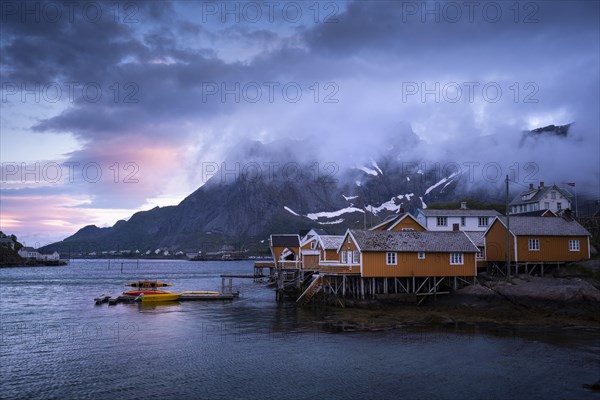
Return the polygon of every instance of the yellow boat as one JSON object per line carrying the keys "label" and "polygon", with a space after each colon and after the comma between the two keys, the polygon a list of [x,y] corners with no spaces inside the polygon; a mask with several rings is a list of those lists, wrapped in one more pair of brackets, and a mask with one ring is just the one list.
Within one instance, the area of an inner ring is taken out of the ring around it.
{"label": "yellow boat", "polygon": [[181,295],[180,293],[159,293],[155,294],[146,294],[140,295],[140,299],[142,303],[158,302],[162,302],[177,301]]}

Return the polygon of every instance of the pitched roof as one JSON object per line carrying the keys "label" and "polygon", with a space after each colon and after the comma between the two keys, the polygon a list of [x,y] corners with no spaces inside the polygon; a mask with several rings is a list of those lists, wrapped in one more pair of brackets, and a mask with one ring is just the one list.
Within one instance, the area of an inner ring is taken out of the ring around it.
{"label": "pitched roof", "polygon": [[300,240],[298,235],[290,234],[281,234],[277,235],[271,235],[271,247],[300,247]]}
{"label": "pitched roof", "polygon": [[39,251],[32,247],[22,247],[22,249],[20,250],[31,252],[37,252]]}
{"label": "pitched roof", "polygon": [[384,221],[368,229],[371,230],[375,230],[379,228],[382,228],[382,230],[388,229],[390,225],[394,222],[400,219],[403,215],[391,215],[393,216],[388,216]]}
{"label": "pitched roof", "polygon": [[[548,209],[543,209],[539,210],[520,213],[518,213],[518,216],[542,216],[547,213],[550,213],[556,216],[556,214],[550,210]],[[517,215],[515,214],[510,214],[513,215]]]}
{"label": "pitched roof", "polygon": [[[371,230],[376,230],[381,228],[381,230],[386,230],[390,229],[398,224],[398,223],[406,218],[411,218],[420,225],[422,225],[412,214],[408,213],[404,213],[396,215],[386,218],[383,222],[368,229]],[[424,230],[427,228],[423,226]]]}
{"label": "pitched roof", "polygon": [[344,237],[345,236],[331,235],[323,235],[319,237],[322,245],[325,250],[337,250],[342,242]]}
{"label": "pitched roof", "polygon": [[[544,186],[543,188],[533,189],[534,190],[528,189],[520,193],[516,196],[513,199],[509,204],[510,205],[522,204],[531,203],[536,203],[543,199],[546,194],[551,190],[555,190],[559,192],[566,198],[568,199],[573,196],[564,189],[559,188],[555,185],[550,186]],[[528,195],[533,193],[536,192],[530,199],[524,200],[522,198],[523,195]]]}
{"label": "pitched roof", "polygon": [[484,246],[484,235],[485,231],[463,231],[475,245],[480,246]]}
{"label": "pitched roof", "polygon": [[464,232],[460,231],[451,231],[447,232],[435,231],[379,231],[349,230],[350,234],[354,237],[361,251],[375,251],[426,252],[479,252],[478,248],[474,245]]}
{"label": "pitched roof", "polygon": [[421,210],[420,208],[420,212],[427,217],[459,216],[460,217],[486,217],[484,216],[492,217],[501,215],[498,211],[494,210],[481,210],[463,209],[443,210],[427,209]]}
{"label": "pitched roof", "polygon": [[[566,220],[560,217],[552,217],[510,216],[510,231],[517,236],[521,235],[554,236],[591,236],[589,232],[575,220]],[[506,217],[498,217],[498,220],[506,227]]]}

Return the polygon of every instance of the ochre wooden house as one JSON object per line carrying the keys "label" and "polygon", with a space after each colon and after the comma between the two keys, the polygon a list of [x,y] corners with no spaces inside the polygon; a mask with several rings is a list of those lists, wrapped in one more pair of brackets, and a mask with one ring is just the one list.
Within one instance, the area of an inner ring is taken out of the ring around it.
{"label": "ochre wooden house", "polygon": [[[558,217],[541,216],[537,217],[525,216],[510,216],[509,220],[510,228],[510,266],[518,273],[520,268],[524,268],[526,273],[538,266],[542,267],[547,264],[559,264],[588,259],[590,258],[590,233],[575,220]],[[493,267],[506,267],[507,229],[507,217],[497,217],[484,234],[486,263]]]}

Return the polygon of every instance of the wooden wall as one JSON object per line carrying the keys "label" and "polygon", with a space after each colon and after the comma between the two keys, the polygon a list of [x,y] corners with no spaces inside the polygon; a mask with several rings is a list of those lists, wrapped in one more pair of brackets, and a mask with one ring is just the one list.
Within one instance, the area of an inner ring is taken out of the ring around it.
{"label": "wooden wall", "polygon": [[475,253],[463,253],[464,265],[450,265],[450,253],[425,253],[425,260],[420,260],[417,253],[397,253],[397,265],[386,265],[386,252],[364,252],[362,255],[362,277],[410,277],[414,276],[418,277],[437,276],[476,276],[476,270]]}
{"label": "wooden wall", "polygon": [[[587,236],[538,236],[517,236],[517,262],[565,262],[576,261],[588,258],[588,240]],[[502,262],[506,261],[506,228],[496,220],[485,237],[486,249],[486,262]],[[540,250],[536,251],[530,251],[528,239],[538,239],[540,244]],[[569,240],[579,240],[580,244],[580,251],[569,251]],[[515,263],[514,248],[514,236],[511,234],[511,261]]]}
{"label": "wooden wall", "polygon": [[416,231],[426,231],[426,229],[414,219],[410,217],[406,217],[391,230],[394,231],[401,231],[401,230],[406,228],[410,228]]}

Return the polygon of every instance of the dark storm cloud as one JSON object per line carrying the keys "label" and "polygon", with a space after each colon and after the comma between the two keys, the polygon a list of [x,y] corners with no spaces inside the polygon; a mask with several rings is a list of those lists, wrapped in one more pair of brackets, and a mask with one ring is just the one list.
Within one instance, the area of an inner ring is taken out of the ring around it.
{"label": "dark storm cloud", "polygon": [[[444,141],[460,143],[486,134],[505,135],[507,130],[518,135],[532,115],[578,120],[576,134],[588,139],[597,133],[598,75],[591,72],[598,69],[598,2],[530,2],[526,3],[480,2],[471,15],[463,2],[371,2],[355,1],[336,16],[338,22],[293,26],[291,37],[279,31],[283,22],[251,24],[203,24],[199,18],[186,19],[168,2],[139,2],[138,23],[126,24],[108,17],[97,23],[22,24],[9,22],[3,42],[3,79],[43,82],[56,79],[98,83],[103,88],[103,97],[95,103],[80,98],[59,114],[42,120],[33,127],[37,131],[71,132],[89,143],[125,136],[145,135],[161,143],[179,140],[183,142],[200,134],[214,146],[233,146],[243,138],[254,138],[264,130],[266,140],[289,137],[318,139],[324,148],[341,160],[364,153],[363,138],[367,135],[374,153],[392,140],[401,121],[424,125],[419,134],[435,138],[422,155],[452,157],[465,151]],[[402,83],[474,81],[481,85],[491,81],[504,86],[505,97],[501,103],[437,102],[421,101],[419,95],[402,102]],[[256,104],[215,95],[206,100],[206,84],[227,85],[270,82],[296,82],[304,88],[303,102],[267,101],[265,96]],[[336,104],[310,103],[312,93],[308,88],[315,82],[337,84]],[[524,84],[531,81],[538,86],[537,103],[508,101],[509,87],[516,82],[522,94]],[[256,50],[250,58],[226,62],[224,54],[232,55],[255,46]],[[455,23],[445,12],[449,4],[460,8],[462,14]],[[129,92],[123,86],[129,83],[135,84],[134,102],[122,101]],[[486,3],[500,8],[502,15],[496,22],[492,8],[483,14]],[[508,151],[514,143],[499,143],[494,152]],[[117,82],[121,91],[117,102],[110,87]],[[423,6],[438,12],[421,16]],[[572,120],[552,120],[548,123],[568,123]],[[86,155],[93,157],[92,147]]]}

